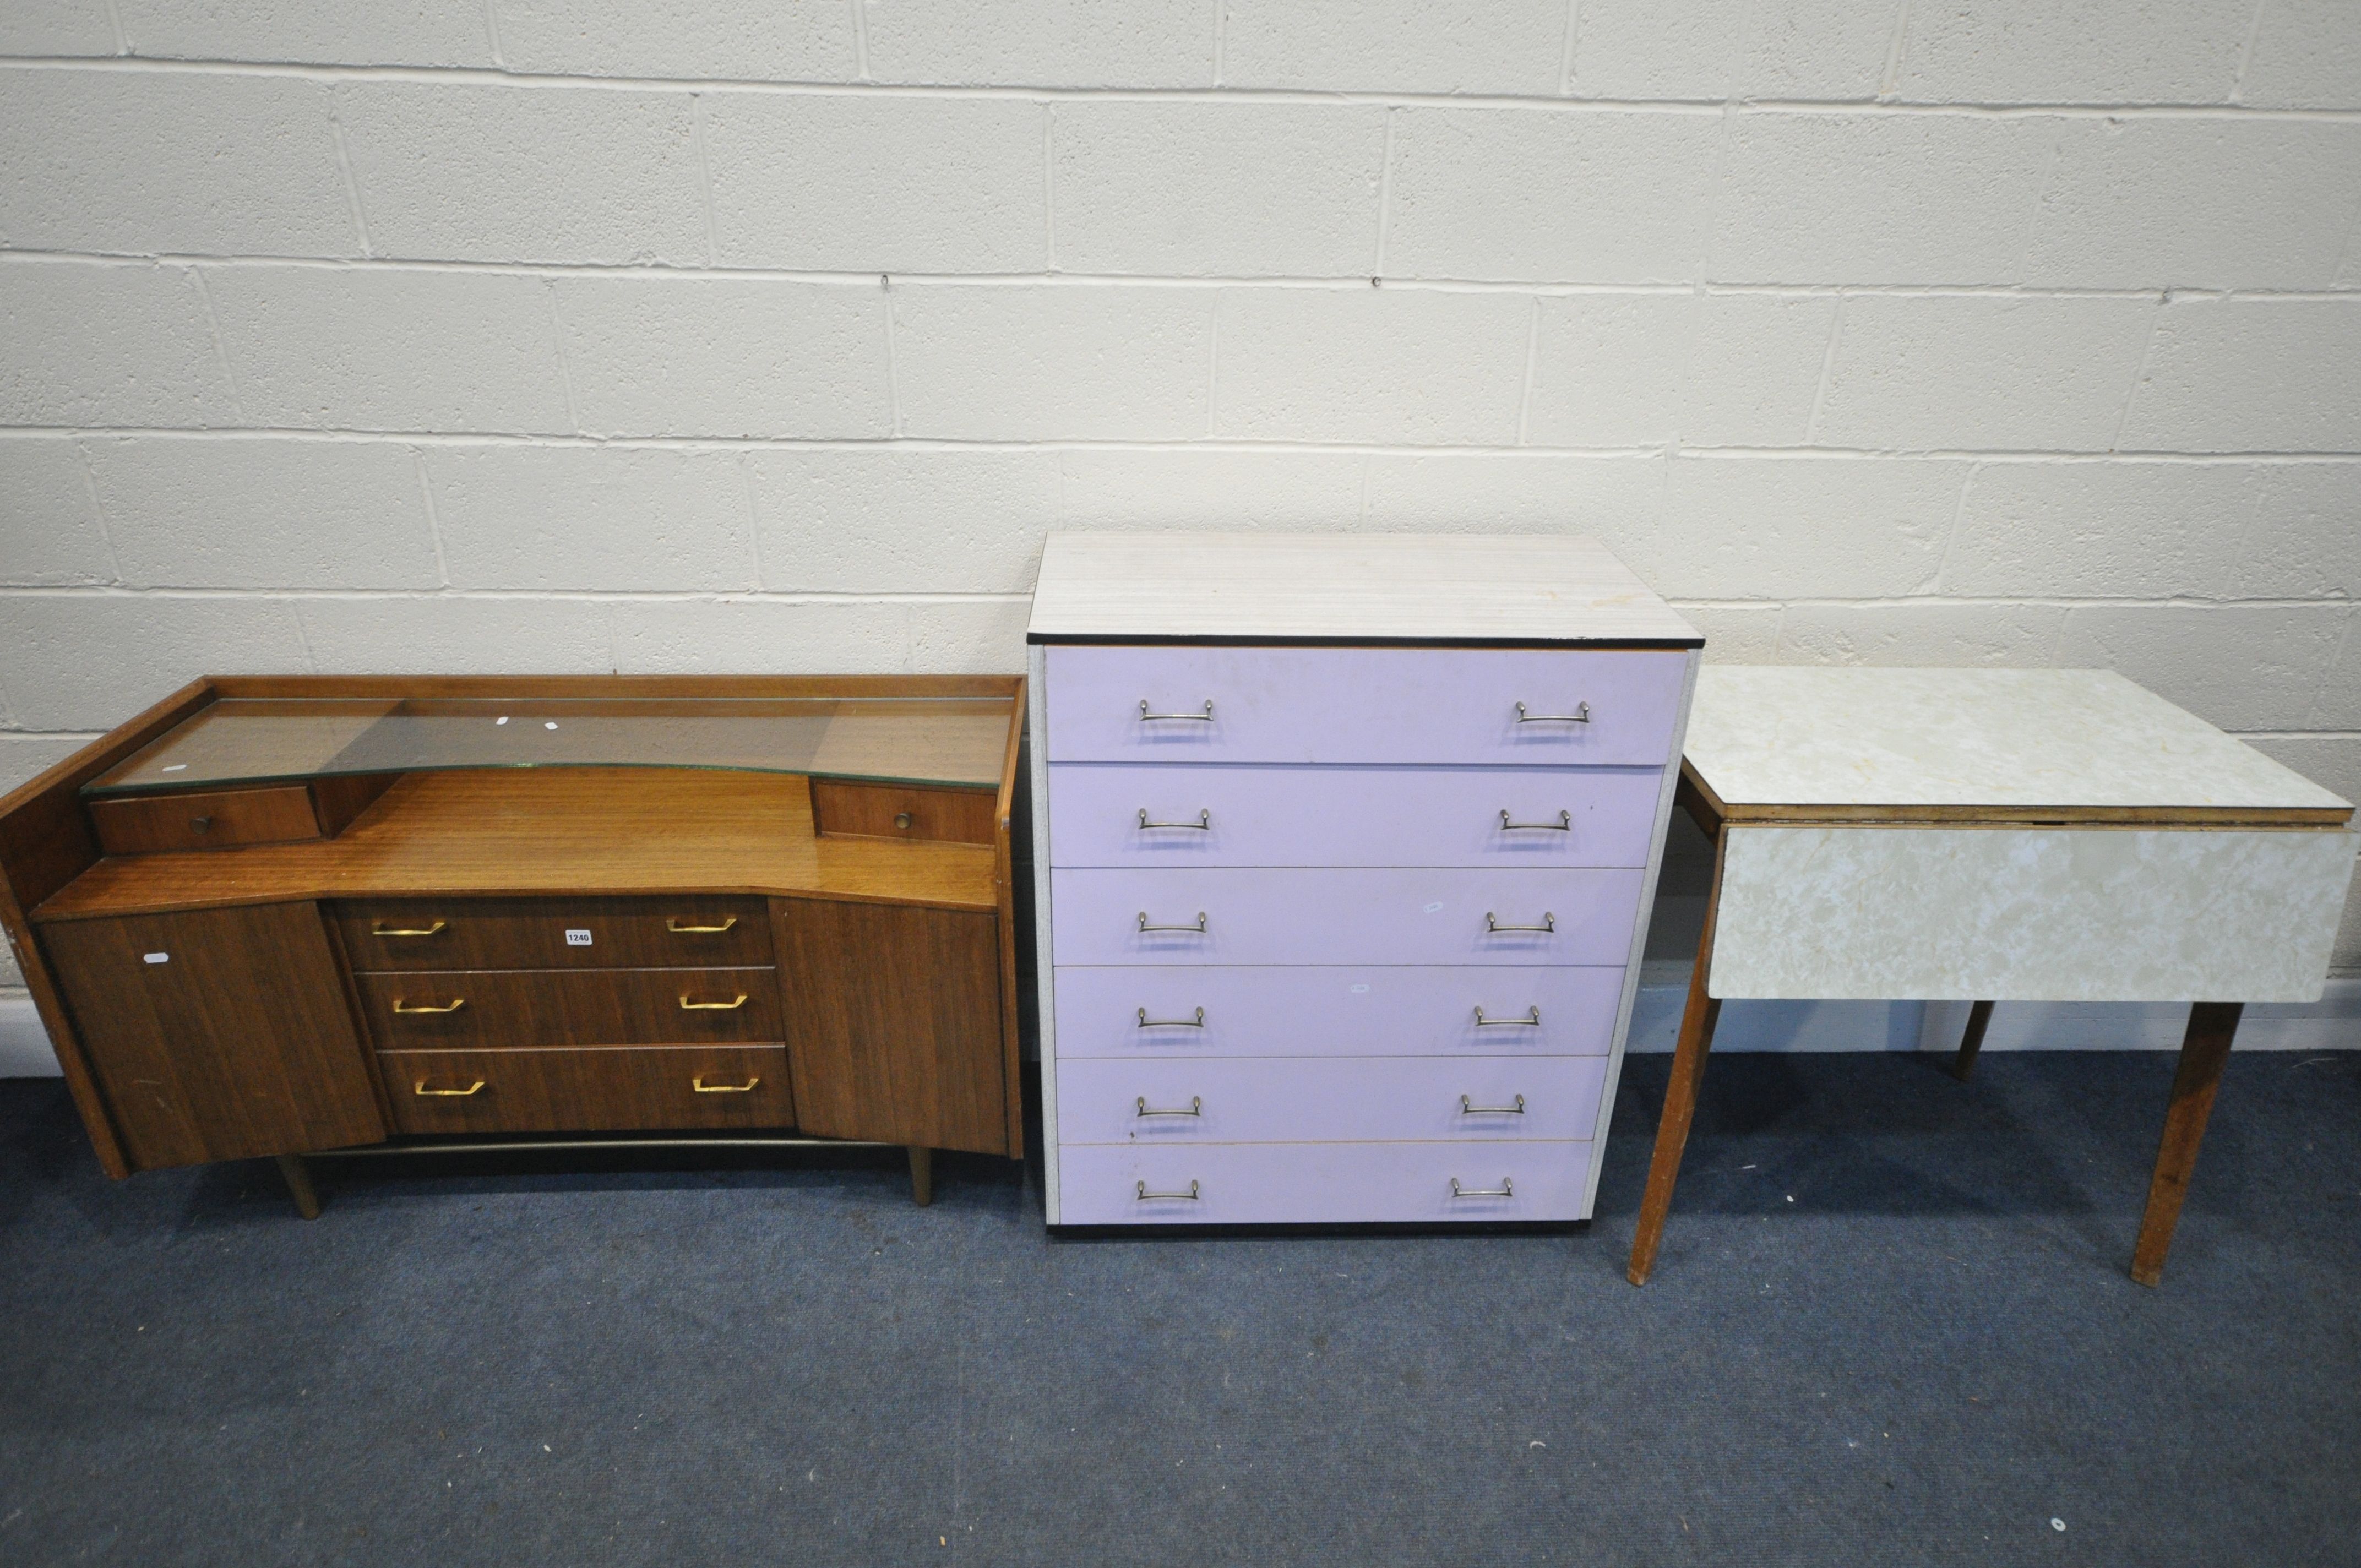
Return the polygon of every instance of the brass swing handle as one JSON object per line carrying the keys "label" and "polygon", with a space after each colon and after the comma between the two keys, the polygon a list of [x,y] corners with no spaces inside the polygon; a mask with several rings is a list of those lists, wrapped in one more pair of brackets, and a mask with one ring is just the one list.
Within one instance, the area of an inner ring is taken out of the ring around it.
{"label": "brass swing handle", "polygon": [[692,1076],[692,1090],[698,1093],[741,1093],[752,1091],[761,1081],[759,1075],[750,1075],[746,1082],[742,1084],[708,1084],[702,1075]]}
{"label": "brass swing handle", "polygon": [[740,992],[733,1000],[726,1002],[694,1002],[686,992],[680,995],[679,1003],[681,1009],[688,1011],[730,1011],[742,1007],[749,999],[748,993]]}
{"label": "brass swing handle", "polygon": [[664,928],[669,932],[678,934],[719,934],[732,930],[739,918],[733,916],[723,918],[719,925],[697,925],[685,924],[676,917],[668,917]]}
{"label": "brass swing handle", "polygon": [[436,935],[446,928],[447,922],[437,918],[432,925],[423,927],[388,927],[373,925],[370,930],[371,936],[379,938],[423,938]]}
{"label": "brass swing handle", "polygon": [[446,1004],[409,1004],[404,998],[396,997],[392,1003],[391,1011],[398,1014],[411,1015],[452,1014],[461,1009],[467,1004],[464,997],[456,998]]}
{"label": "brass swing handle", "polygon": [[414,1095],[423,1097],[447,1097],[461,1098],[472,1096],[486,1087],[486,1080],[478,1078],[467,1089],[445,1089],[430,1088],[426,1080],[416,1080],[414,1084]]}

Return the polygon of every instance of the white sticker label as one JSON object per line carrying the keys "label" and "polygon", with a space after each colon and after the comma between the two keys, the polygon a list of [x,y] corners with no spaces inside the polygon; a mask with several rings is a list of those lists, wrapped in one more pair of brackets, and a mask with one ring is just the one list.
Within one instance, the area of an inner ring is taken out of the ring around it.
{"label": "white sticker label", "polygon": [[145,962],[151,965],[166,963],[170,961],[170,952],[159,951],[148,952],[143,955]]}
{"label": "white sticker label", "polygon": [[1430,914],[1439,912],[1445,906],[1442,902],[1435,902],[1423,905],[1423,912]]}
{"label": "white sticker label", "polygon": [[590,946],[594,942],[590,929],[568,928],[565,932],[565,938],[567,946]]}
{"label": "white sticker label", "polygon": [[163,766],[160,771],[167,773],[184,771],[188,768],[188,763],[175,763]]}
{"label": "white sticker label", "polygon": [[1370,987],[1365,983],[1350,985],[1349,990],[1352,994],[1363,994],[1368,992]]}

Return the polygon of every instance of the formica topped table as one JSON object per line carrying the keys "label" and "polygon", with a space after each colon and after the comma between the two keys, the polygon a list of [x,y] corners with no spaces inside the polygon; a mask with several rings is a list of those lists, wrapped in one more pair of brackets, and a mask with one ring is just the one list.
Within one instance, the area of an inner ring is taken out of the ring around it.
{"label": "formica topped table", "polygon": [[1720,1003],[1730,998],[1958,1000],[1972,1002],[1955,1071],[1969,1072],[1995,1000],[2190,1002],[2192,1009],[2131,1273],[2143,1285],[2158,1283],[2205,1124],[2244,1003],[2317,1001],[2361,836],[2347,829],[2352,805],[2113,672],[1714,666],[1698,672],[1678,798],[1715,843],[1714,882],[1628,1273],[1640,1285],[1652,1271]]}

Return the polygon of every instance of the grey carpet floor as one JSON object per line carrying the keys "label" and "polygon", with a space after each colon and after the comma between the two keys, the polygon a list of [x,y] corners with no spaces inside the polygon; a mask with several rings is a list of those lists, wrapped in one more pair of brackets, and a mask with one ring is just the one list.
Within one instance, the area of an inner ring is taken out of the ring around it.
{"label": "grey carpet floor", "polygon": [[2163,1289],[2125,1277],[2172,1061],[2160,1055],[1988,1056],[1967,1088],[1913,1056],[1730,1057],[1714,1062],[1656,1280],[1637,1291],[1620,1277],[1666,1060],[1634,1058],[1620,1097],[1595,1225],[1587,1234],[1072,1241],[1044,1234],[1036,1164],[944,1158],[933,1208],[912,1207],[898,1155],[604,1163],[346,1164],[325,1173],[325,1217],[301,1223],[266,1164],[103,1179],[55,1082],[0,1083],[0,1563],[846,1563],[2356,1564],[2361,1554],[2361,1053],[2234,1058]]}

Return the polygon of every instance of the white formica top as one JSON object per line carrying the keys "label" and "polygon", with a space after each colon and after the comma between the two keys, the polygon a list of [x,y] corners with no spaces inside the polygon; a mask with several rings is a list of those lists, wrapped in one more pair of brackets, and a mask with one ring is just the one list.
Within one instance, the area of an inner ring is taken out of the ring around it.
{"label": "white formica top", "polygon": [[1703,636],[1594,540],[1561,535],[1311,534],[1194,532],[1056,532],[1048,537],[1037,584],[1028,641],[1235,639],[1261,641],[1476,641],[1511,643],[1618,643],[1678,647],[1701,646]]}
{"label": "white formica top", "polygon": [[1725,806],[1946,807],[2297,810],[2314,813],[2351,804],[2118,674],[2096,670],[1905,669],[1707,665],[1699,673],[1683,752],[1688,766]]}

